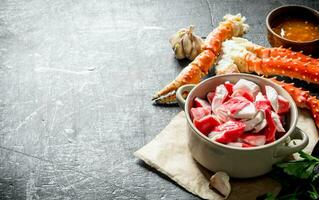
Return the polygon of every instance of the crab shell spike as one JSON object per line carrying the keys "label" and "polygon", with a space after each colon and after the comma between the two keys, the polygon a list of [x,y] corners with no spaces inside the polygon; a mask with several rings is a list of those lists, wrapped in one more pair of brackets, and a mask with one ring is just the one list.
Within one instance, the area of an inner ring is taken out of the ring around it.
{"label": "crab shell spike", "polygon": [[309,96],[308,102],[307,100],[308,106],[309,106],[312,113],[312,115],[315,121],[317,127],[319,128],[319,101],[316,97],[312,96],[310,98]]}
{"label": "crab shell spike", "polygon": [[270,80],[278,84],[284,88],[292,97],[299,108],[305,108],[310,110],[311,112],[317,127],[318,129],[319,127],[319,101],[315,96],[311,96],[309,91],[305,91],[300,88],[294,87],[293,84],[289,84],[279,81],[274,78],[271,78]]}
{"label": "crab shell spike", "polygon": [[297,106],[301,108],[310,108],[307,102],[310,96],[310,93],[307,91],[305,91],[300,88],[295,87],[293,83],[286,83],[282,81],[279,81],[275,78],[270,78],[270,80],[279,85],[289,93],[294,100]]}
{"label": "crab shell spike", "polygon": [[155,99],[154,103],[158,105],[172,105],[177,103],[176,98],[176,94],[174,93],[157,99]]}
{"label": "crab shell spike", "polygon": [[[232,23],[230,22],[224,22],[223,27],[221,27],[218,29],[216,29],[209,34],[205,40],[204,49],[209,50],[211,50],[213,53],[218,55],[220,53],[221,45],[222,47],[222,42],[220,42],[230,38],[231,38],[232,34]],[[226,27],[228,28],[223,28]]]}
{"label": "crab shell spike", "polygon": [[[289,59],[282,58],[275,61],[271,59],[267,58],[260,58],[256,57],[253,53],[247,52],[245,56],[239,55],[235,58],[235,63],[241,72],[253,73],[251,72],[259,73],[265,75],[282,75],[291,77],[295,78],[309,82],[319,84],[319,75],[317,75],[319,72],[319,68],[314,64],[309,64],[308,69],[312,70],[308,70],[303,66],[303,62],[296,60],[293,62]],[[288,66],[292,66],[289,68]]]}
{"label": "crab shell spike", "polygon": [[282,58],[290,58],[304,62],[309,62],[318,66],[319,64],[319,60],[303,54],[301,50],[301,52],[295,52],[289,49],[281,48],[280,47],[274,48],[270,48],[260,47],[258,48],[254,48],[246,49],[256,54],[259,58],[272,57],[278,57],[278,56]]}

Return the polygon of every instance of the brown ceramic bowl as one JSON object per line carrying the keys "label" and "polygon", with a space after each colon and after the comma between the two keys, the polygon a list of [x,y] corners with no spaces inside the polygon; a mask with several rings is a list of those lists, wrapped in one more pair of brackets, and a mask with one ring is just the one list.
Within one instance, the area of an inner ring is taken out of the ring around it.
{"label": "brown ceramic bowl", "polygon": [[281,18],[288,17],[301,18],[306,20],[308,19],[315,22],[319,25],[319,12],[311,8],[305,6],[295,5],[289,5],[285,6],[279,7],[273,10],[267,15],[266,22],[268,34],[268,40],[272,47],[277,47],[281,46],[286,48],[290,48],[295,51],[302,51],[306,54],[310,54],[316,57],[319,57],[319,39],[308,41],[303,42],[290,40],[282,37],[273,31],[273,27],[277,20]]}

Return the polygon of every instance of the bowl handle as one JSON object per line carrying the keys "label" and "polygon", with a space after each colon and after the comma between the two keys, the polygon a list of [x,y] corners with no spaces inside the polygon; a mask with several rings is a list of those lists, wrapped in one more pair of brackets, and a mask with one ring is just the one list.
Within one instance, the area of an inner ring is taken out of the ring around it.
{"label": "bowl handle", "polygon": [[197,85],[193,84],[186,84],[188,85],[184,85],[180,87],[179,87],[176,93],[176,97],[179,107],[183,109],[184,111],[185,109],[185,104],[186,100],[184,99],[183,94],[185,92],[189,92]]}
{"label": "bowl handle", "polygon": [[290,140],[288,145],[284,145],[280,147],[274,152],[274,156],[275,158],[284,157],[292,154],[296,152],[300,151],[308,145],[309,141],[309,139],[306,133],[297,127],[296,126],[293,132],[290,136],[291,142]]}

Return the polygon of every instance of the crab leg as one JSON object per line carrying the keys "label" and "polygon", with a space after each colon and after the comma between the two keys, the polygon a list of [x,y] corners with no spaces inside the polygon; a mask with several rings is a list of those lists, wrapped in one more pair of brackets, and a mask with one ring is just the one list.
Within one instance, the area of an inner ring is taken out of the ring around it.
{"label": "crab leg", "polygon": [[318,129],[319,127],[319,100],[314,96],[310,96],[307,101],[309,107],[312,113],[312,115],[314,119]]}
{"label": "crab leg", "polygon": [[319,66],[319,60],[303,54],[300,52],[295,52],[289,49],[281,48],[267,48],[261,47],[263,48],[247,49],[254,53],[259,57],[261,58],[280,57],[296,60],[298,60],[304,63],[306,63]]}
{"label": "crab leg", "polygon": [[247,31],[248,25],[244,24],[245,18],[239,14],[237,15],[227,15],[224,17],[225,21],[220,23],[220,25],[210,33],[205,42],[204,49],[195,59],[194,61],[190,63],[187,67],[183,69],[179,75],[174,80],[153,96],[152,100],[155,100],[159,98],[165,98],[165,95],[169,94],[169,98],[173,100],[172,95],[180,86],[191,83],[196,84],[200,82],[203,77],[207,75],[211,67],[215,62],[218,56],[221,49],[222,42],[229,39],[233,36],[240,36]]}
{"label": "crab leg", "polygon": [[295,87],[293,83],[286,83],[282,81],[279,81],[274,78],[269,79],[283,87],[292,97],[299,108],[305,108],[311,111],[313,117],[315,121],[317,128],[319,128],[319,101],[315,96],[311,96],[309,92],[310,91],[305,91],[300,88]]}
{"label": "crab leg", "polygon": [[237,44],[244,47],[247,50],[257,55],[257,57],[262,58],[272,58],[270,57],[277,58],[282,57],[294,60],[298,60],[304,63],[314,64],[315,65],[319,66],[319,59],[313,58],[310,56],[305,55],[301,52],[295,52],[289,49],[284,48],[280,47],[268,48],[255,44],[245,39],[236,37],[233,37],[232,40]]}
{"label": "crab leg", "polygon": [[157,93],[152,99],[153,100],[154,100],[173,91],[175,91],[181,86],[187,84],[195,84],[199,83],[202,78],[207,74],[210,67],[215,61],[217,57],[215,55],[212,51],[208,50],[204,50],[197,56],[193,62],[192,62],[180,72],[180,74],[169,84],[164,88]]}
{"label": "crab leg", "polygon": [[264,58],[260,58],[251,52],[247,52],[244,56],[240,57],[241,56],[237,56],[233,59],[237,65],[240,72],[252,73],[254,72],[258,74],[266,75],[277,75],[286,76],[294,78],[317,84],[319,84],[319,66],[311,63],[305,63],[301,61],[297,60],[293,60],[288,58],[280,57],[272,58],[274,57]]}
{"label": "crab leg", "polygon": [[310,95],[309,91],[305,91],[300,88],[295,87],[294,84],[295,83],[286,83],[282,81],[279,81],[275,78],[271,78],[269,79],[279,85],[289,93],[294,100],[296,104],[299,108],[309,108],[307,101],[309,99]]}
{"label": "crab leg", "polygon": [[287,49],[279,48],[265,48],[254,44],[245,39],[241,38],[234,38],[231,40],[229,40],[223,43],[223,47],[222,50],[224,54],[216,70],[217,73],[223,73],[229,67],[227,62],[225,68],[225,61],[234,62],[232,63],[236,65],[239,72],[254,73],[265,75],[276,75],[287,76],[298,79],[313,83],[319,84],[319,64],[318,60],[302,54]]}

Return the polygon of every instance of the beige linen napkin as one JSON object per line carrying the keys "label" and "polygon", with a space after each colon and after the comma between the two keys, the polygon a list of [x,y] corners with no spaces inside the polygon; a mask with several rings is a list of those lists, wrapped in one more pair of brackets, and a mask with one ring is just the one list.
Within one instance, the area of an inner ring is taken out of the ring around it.
{"label": "beige linen napkin", "polygon": [[[188,148],[187,144],[186,121],[184,112],[179,112],[172,120],[152,141],[133,154],[145,162],[170,178],[190,192],[202,198],[207,199],[215,200],[224,199],[218,194],[209,188],[209,178],[213,173],[199,165],[192,157]],[[268,192],[272,192],[276,194],[280,191],[280,184],[266,176],[250,179],[231,179],[231,183],[232,191],[228,199],[254,199],[258,196]],[[305,151],[310,153],[318,139],[318,135],[316,127],[309,113],[305,111],[299,111],[298,127],[305,131],[309,136],[310,142]]]}

